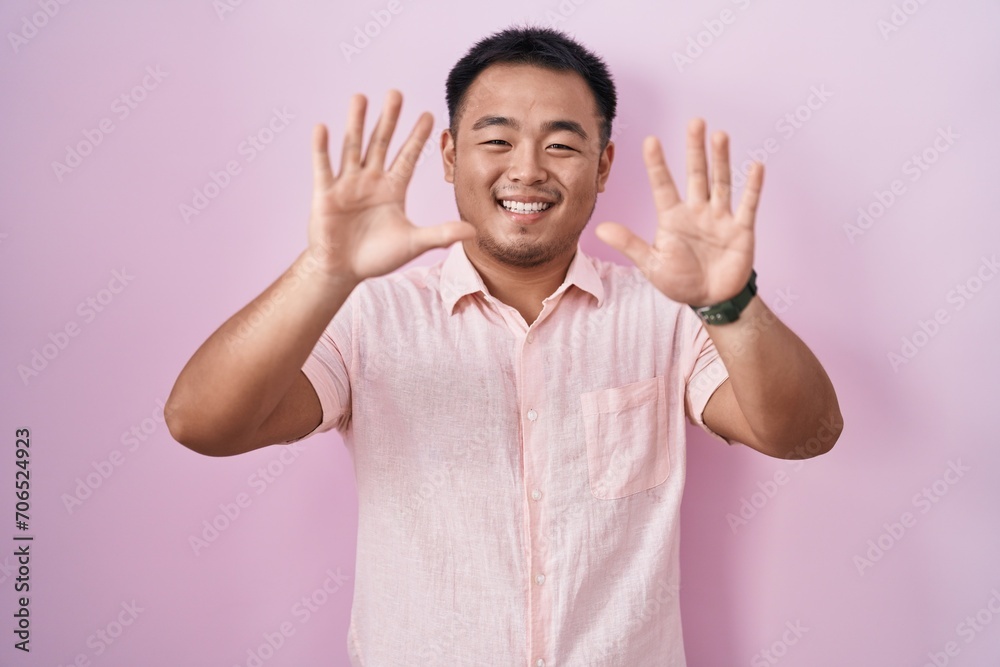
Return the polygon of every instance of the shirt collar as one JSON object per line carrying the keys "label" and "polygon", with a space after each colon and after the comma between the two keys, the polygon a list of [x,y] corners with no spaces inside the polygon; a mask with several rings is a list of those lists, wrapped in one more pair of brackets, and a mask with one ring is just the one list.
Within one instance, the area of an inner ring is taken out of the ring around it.
{"label": "shirt collar", "polygon": [[[462,242],[456,242],[451,248],[449,253],[442,265],[441,274],[441,292],[445,307],[449,315],[453,313],[455,305],[463,296],[480,292],[485,295],[489,293],[480,275],[466,255]],[[562,292],[571,284],[591,294],[597,299],[598,306],[602,305],[604,298],[604,287],[591,258],[583,252],[582,247],[578,244],[576,252],[569,266],[563,284],[556,290],[555,294]]]}

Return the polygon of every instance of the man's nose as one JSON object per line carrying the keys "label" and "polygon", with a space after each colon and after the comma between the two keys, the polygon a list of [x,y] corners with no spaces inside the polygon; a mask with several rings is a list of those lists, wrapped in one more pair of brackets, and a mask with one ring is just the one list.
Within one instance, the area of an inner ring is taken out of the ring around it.
{"label": "man's nose", "polygon": [[547,172],[542,163],[542,157],[534,146],[524,143],[510,153],[511,163],[508,172],[508,177],[511,181],[529,185],[545,181],[547,177]]}

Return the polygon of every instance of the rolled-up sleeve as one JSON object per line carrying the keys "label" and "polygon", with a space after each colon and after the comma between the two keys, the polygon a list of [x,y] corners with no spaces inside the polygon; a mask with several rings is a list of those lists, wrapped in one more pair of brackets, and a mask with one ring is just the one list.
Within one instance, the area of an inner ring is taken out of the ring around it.
{"label": "rolled-up sleeve", "polygon": [[353,292],[328,325],[301,369],[316,391],[322,408],[322,421],[315,429],[300,439],[335,428],[342,432],[350,420],[351,406],[350,366],[353,355],[353,329],[355,301]]}
{"label": "rolled-up sleeve", "polygon": [[731,445],[740,443],[729,439],[715,432],[705,424],[703,416],[706,405],[713,394],[729,377],[726,367],[703,323],[694,312],[687,308],[681,316],[681,322],[686,332],[685,339],[690,342],[685,346],[684,354],[687,355],[684,361],[690,370],[685,391],[685,402],[688,419],[714,437],[722,440]]}

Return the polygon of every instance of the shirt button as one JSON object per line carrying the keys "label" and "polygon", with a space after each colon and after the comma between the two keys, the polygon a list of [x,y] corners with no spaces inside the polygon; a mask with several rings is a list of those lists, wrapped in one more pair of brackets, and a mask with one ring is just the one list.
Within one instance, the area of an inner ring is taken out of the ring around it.
{"label": "shirt button", "polygon": [[541,585],[543,584],[545,580],[545,576],[542,574],[538,574],[535,579],[536,583],[536,584]]}
{"label": "shirt button", "polygon": [[538,413],[533,409],[532,409],[528,411],[527,416],[530,421],[534,421],[538,418]]}
{"label": "shirt button", "polygon": [[541,497],[541,492],[536,489],[531,492],[531,498],[536,501],[540,499]]}
{"label": "shirt button", "polygon": [[531,344],[532,343],[533,343],[534,338],[533,334],[528,334],[526,338],[527,343]]}
{"label": "shirt button", "polygon": [[536,667],[545,667],[545,663],[544,660],[539,658],[536,662]]}

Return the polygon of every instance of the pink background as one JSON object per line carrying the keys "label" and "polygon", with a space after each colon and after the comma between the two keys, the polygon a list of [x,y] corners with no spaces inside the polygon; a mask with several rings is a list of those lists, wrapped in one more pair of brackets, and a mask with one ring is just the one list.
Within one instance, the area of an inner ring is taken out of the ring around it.
{"label": "pink background", "polygon": [[[335,432],[312,438],[281,460],[278,446],[226,460],[205,458],[174,442],[156,416],[184,362],[217,326],[274,280],[304,247],[311,184],[309,136],[315,122],[328,123],[338,152],[348,96],[361,90],[378,104],[389,86],[405,92],[403,127],[425,109],[435,114],[435,138],[446,121],[443,86],[448,69],[476,39],[514,22],[534,21],[565,29],[605,56],[619,84],[618,154],[609,185],[581,242],[589,253],[627,262],[593,237],[594,223],[613,218],[651,238],[653,211],[638,150],[644,135],[660,135],[676,177],[683,179],[683,127],[694,115],[731,134],[734,161],[770,146],[756,240],[760,293],[773,307],[785,293],[784,319],[817,352],[838,388],[847,428],[833,452],[800,466],[691,434],[682,552],[685,642],[691,665],[925,665],[987,665],[1000,661],[1000,558],[996,348],[1000,281],[987,261],[1000,250],[996,177],[1000,5],[985,1],[897,3],[899,29],[883,35],[878,22],[892,20],[893,2],[802,3],[791,0],[668,3],[573,0],[490,4],[399,1],[401,9],[349,62],[341,50],[387,2],[244,2],[220,17],[212,3],[69,2],[48,19],[38,2],[16,0],[0,8],[2,112],[0,283],[2,291],[0,511],[0,662],[4,665],[99,665],[242,666],[283,624],[294,631],[263,665],[347,665],[345,639],[353,588],[357,504],[351,463]],[[14,430],[31,428],[32,650],[28,657],[12,649]],[[433,144],[412,181],[407,211],[419,225],[454,219],[454,200]],[[188,223],[178,210],[232,159],[241,171]],[[61,181],[52,167],[105,118],[114,129]],[[271,121],[275,108],[295,116],[252,161],[238,147]],[[142,85],[148,66],[166,74],[125,117],[119,97]],[[859,234],[848,234],[861,206],[879,212],[878,193],[890,205]],[[17,370],[45,348],[54,358],[25,382]],[[224,529],[196,553],[190,542],[213,520]],[[675,64],[690,40],[707,45],[688,64]],[[904,337],[920,345],[894,369],[888,353],[902,354]],[[914,172],[913,154],[935,161]],[[301,599],[322,600],[305,617]],[[15,49],[9,33],[33,35]],[[119,634],[108,645],[97,631]],[[935,138],[951,127],[951,144]],[[141,608],[133,620],[122,604]]]}

